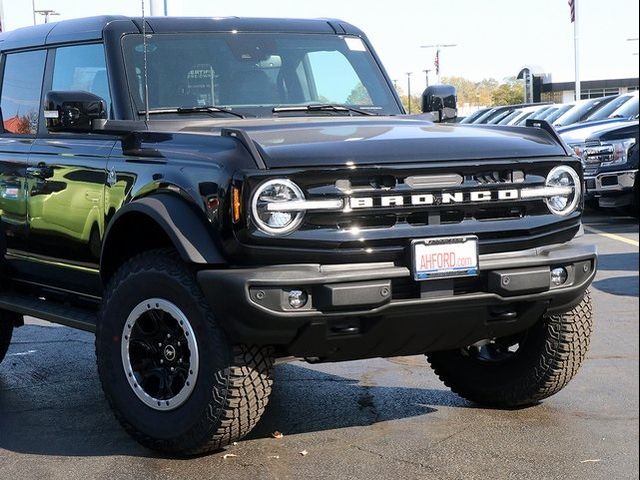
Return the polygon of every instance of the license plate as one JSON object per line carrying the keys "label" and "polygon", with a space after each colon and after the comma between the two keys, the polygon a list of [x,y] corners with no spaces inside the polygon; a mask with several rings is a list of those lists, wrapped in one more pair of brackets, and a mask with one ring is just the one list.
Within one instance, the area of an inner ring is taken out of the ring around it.
{"label": "license plate", "polygon": [[464,236],[462,237],[452,237],[418,240],[412,241],[414,279],[418,281],[436,279],[474,276],[478,276],[478,238],[474,236]]}

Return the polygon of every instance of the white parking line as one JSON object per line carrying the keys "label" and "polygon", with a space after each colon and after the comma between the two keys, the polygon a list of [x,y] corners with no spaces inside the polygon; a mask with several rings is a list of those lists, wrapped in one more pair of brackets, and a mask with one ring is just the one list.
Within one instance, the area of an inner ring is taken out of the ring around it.
{"label": "white parking line", "polygon": [[625,243],[636,247],[640,247],[640,243],[638,241],[631,239],[615,234],[610,233],[594,228],[590,226],[584,226],[585,230],[591,233],[594,233],[603,236],[607,238]]}

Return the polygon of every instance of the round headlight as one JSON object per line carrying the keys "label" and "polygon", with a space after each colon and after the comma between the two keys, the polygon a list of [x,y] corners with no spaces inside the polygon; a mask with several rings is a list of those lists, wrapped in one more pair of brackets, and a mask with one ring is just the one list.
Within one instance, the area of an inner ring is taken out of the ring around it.
{"label": "round headlight", "polygon": [[[260,230],[273,235],[281,235],[289,233],[297,228],[300,224],[304,215],[304,211],[298,211],[287,209],[285,205],[297,201],[304,201],[305,199],[303,192],[295,183],[285,179],[274,179],[266,182],[259,186],[253,196],[251,204],[253,219]],[[278,210],[278,204],[282,204],[282,210]]]}
{"label": "round headlight", "polygon": [[579,204],[581,195],[581,184],[580,179],[576,171],[570,167],[563,165],[551,170],[547,177],[545,187],[558,191],[558,195],[549,195],[546,199],[546,204],[551,212],[558,215],[565,216],[573,212]]}

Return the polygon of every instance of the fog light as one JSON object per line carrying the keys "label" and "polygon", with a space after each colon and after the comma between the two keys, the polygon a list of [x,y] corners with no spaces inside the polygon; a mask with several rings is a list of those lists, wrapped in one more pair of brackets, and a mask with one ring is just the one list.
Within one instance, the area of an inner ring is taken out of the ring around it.
{"label": "fog light", "polygon": [[560,286],[564,284],[567,280],[568,276],[566,268],[561,267],[557,267],[559,268],[554,268],[551,272],[551,281],[554,286]]}
{"label": "fog light", "polygon": [[297,309],[304,307],[307,303],[308,297],[307,293],[303,290],[291,290],[288,295],[288,300],[289,304],[292,308]]}

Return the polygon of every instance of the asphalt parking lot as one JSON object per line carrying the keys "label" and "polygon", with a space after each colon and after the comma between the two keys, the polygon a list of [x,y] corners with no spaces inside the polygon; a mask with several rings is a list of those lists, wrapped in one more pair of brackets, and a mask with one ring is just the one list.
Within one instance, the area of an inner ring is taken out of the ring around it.
{"label": "asphalt parking lot", "polygon": [[[598,245],[600,256],[600,269],[592,290],[596,315],[596,328],[590,353],[580,373],[563,392],[533,408],[505,411],[478,408],[445,389],[421,357],[384,359],[315,366],[295,362],[276,368],[276,385],[270,406],[258,428],[246,440],[218,454],[187,460],[163,459],[132,441],[117,424],[103,397],[97,377],[92,335],[32,320],[16,332],[7,360],[0,366],[0,479],[45,478],[51,479],[124,478],[309,479],[321,478],[358,479],[423,478],[538,478],[615,479],[638,478],[639,407],[638,224],[636,218],[594,212],[586,218],[586,235],[579,241]],[[275,430],[285,434],[280,440],[271,437]]]}

